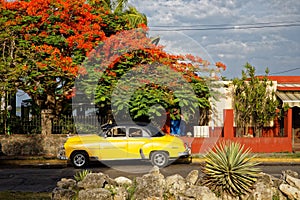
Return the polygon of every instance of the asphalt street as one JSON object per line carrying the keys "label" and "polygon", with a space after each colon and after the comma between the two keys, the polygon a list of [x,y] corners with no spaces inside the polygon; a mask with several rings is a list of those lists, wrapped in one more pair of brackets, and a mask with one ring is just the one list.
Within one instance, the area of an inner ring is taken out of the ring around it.
{"label": "asphalt street", "polygon": [[[76,169],[70,166],[62,165],[40,164],[42,165],[20,166],[0,166],[0,191],[16,191],[39,192],[51,192],[56,187],[56,183],[62,178],[72,178],[80,169]],[[146,162],[127,162],[121,163],[108,163],[108,165],[100,163],[95,163],[88,168],[90,170],[94,172],[101,172],[107,174],[112,178],[123,176],[133,179],[135,177],[148,173],[152,166]],[[264,172],[272,175],[278,178],[280,177],[283,170],[292,170],[298,172],[300,175],[300,163],[284,163],[270,163],[260,164],[258,167]],[[167,167],[160,170],[165,177],[175,174],[179,174],[185,178],[189,172],[193,170],[198,170],[201,176],[201,169],[204,164],[195,162],[191,164],[172,164]]]}

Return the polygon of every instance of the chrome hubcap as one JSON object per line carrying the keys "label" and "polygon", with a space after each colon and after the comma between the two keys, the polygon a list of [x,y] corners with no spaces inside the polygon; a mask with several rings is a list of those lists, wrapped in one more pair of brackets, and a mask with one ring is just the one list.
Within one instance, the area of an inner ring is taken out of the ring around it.
{"label": "chrome hubcap", "polygon": [[77,166],[81,166],[85,164],[85,157],[83,155],[79,154],[74,157],[74,162],[76,165]]}
{"label": "chrome hubcap", "polygon": [[165,161],[165,157],[163,155],[159,154],[155,156],[154,161],[157,165],[163,165]]}

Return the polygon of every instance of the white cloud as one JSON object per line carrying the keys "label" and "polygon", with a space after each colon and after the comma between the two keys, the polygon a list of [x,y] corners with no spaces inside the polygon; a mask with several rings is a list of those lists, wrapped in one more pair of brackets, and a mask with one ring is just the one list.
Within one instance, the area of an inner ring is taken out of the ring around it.
{"label": "white cloud", "polygon": [[[155,0],[150,1],[130,0],[130,4],[136,7],[141,12],[145,13],[148,18],[148,24],[151,30],[164,30],[159,32],[150,32],[151,34],[163,36],[161,42],[174,52],[192,52],[210,61],[223,61],[228,67],[224,74],[230,78],[240,75],[245,63],[249,62],[255,66],[259,66],[259,70],[263,72],[266,66],[270,67],[271,73],[299,67],[300,55],[300,26],[292,27],[267,27],[263,28],[264,25],[277,25],[281,22],[298,22],[300,25],[300,1],[294,0],[273,0],[271,1],[259,0],[248,1],[242,0]],[[177,29],[184,28],[208,28],[208,25],[221,25],[213,27],[224,27],[225,24],[242,27],[245,25],[257,25],[261,28],[251,29],[215,30],[196,30],[176,32],[166,31],[175,28],[170,26],[177,26]],[[298,71],[293,71],[289,73],[284,73],[281,75],[294,75]],[[160,28],[156,26],[166,25],[166,27]],[[192,27],[185,27],[193,25]]]}

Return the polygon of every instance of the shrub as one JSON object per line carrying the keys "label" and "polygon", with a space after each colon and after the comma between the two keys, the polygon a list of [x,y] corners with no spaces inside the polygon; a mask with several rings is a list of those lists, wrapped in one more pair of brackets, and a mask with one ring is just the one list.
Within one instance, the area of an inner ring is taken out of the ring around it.
{"label": "shrub", "polygon": [[254,156],[249,156],[250,148],[246,149],[238,143],[230,142],[224,142],[214,148],[214,149],[207,153],[205,157],[206,162],[203,171],[205,175],[205,179],[204,184],[209,187],[215,192],[222,195],[227,194],[233,196],[239,196],[248,192],[250,192],[250,188],[255,182],[257,177],[260,170],[254,167],[259,163],[250,161]]}

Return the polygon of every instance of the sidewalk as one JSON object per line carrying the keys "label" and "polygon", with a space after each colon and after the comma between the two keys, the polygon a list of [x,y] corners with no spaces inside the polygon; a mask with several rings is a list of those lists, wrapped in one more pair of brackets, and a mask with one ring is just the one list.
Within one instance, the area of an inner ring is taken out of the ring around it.
{"label": "sidewalk", "polygon": [[[257,158],[251,159],[254,161],[263,164],[278,164],[282,163],[287,164],[295,164],[300,165],[300,158],[277,158],[268,157],[264,158]],[[193,163],[204,163],[205,161],[205,159],[203,158],[193,158]]]}
{"label": "sidewalk", "polygon": [[49,166],[56,167],[54,166],[60,167],[58,166],[64,167],[62,166],[67,166],[67,161],[65,160],[61,160],[51,157],[53,158],[49,158],[40,156],[7,156],[4,155],[0,156],[0,167],[6,166],[17,167],[29,167]]}

